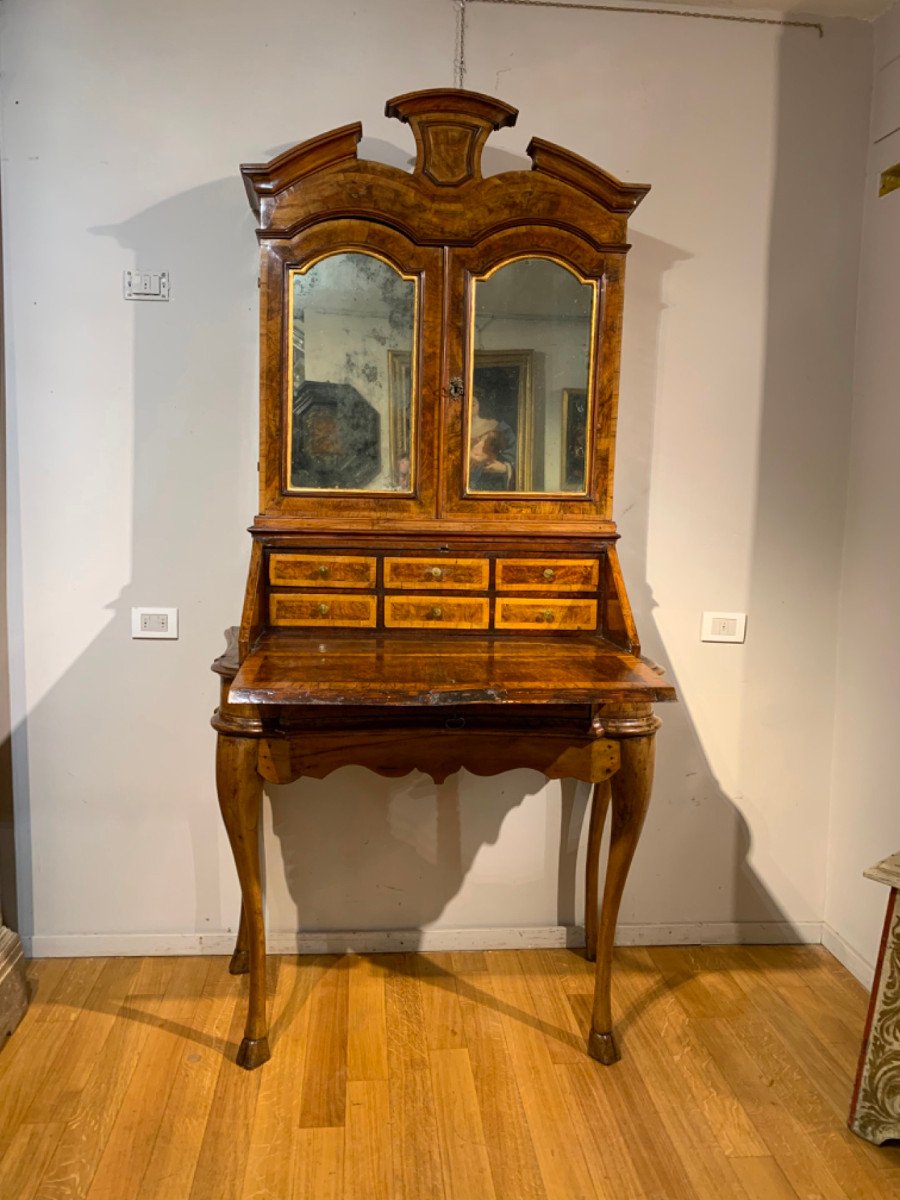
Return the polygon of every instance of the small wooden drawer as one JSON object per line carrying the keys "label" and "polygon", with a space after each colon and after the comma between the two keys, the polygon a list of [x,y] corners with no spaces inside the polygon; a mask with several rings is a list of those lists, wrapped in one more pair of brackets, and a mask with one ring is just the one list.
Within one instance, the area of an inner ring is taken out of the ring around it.
{"label": "small wooden drawer", "polygon": [[270,584],[297,587],[310,587],[372,588],[376,584],[376,558],[365,557],[293,554],[276,554],[270,555],[269,566]]}
{"label": "small wooden drawer", "polygon": [[599,565],[596,559],[581,558],[575,559],[526,560],[510,559],[498,559],[496,585],[497,591],[536,590],[546,590],[561,592],[596,591],[599,579]]}
{"label": "small wooden drawer", "polygon": [[499,629],[586,630],[595,628],[597,621],[597,603],[591,600],[547,600],[497,597],[494,625]]}
{"label": "small wooden drawer", "polygon": [[275,626],[321,626],[374,627],[376,623],[376,597],[367,595],[342,596],[327,594],[270,594],[270,623]]}
{"label": "small wooden drawer", "polygon": [[385,601],[385,628],[429,628],[486,629],[489,623],[489,603],[487,598],[447,599],[442,597],[386,596]]}
{"label": "small wooden drawer", "polygon": [[386,557],[384,561],[384,584],[386,588],[408,589],[443,588],[465,590],[487,590],[489,577],[489,563],[487,559],[432,558],[398,558]]}

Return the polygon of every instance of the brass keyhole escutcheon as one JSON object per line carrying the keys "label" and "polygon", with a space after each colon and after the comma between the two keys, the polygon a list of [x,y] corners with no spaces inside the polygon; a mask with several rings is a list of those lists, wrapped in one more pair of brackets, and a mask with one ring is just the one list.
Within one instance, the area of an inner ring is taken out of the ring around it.
{"label": "brass keyhole escutcheon", "polygon": [[555,571],[550,568],[546,568],[543,572],[543,576],[548,582],[553,580],[555,577]]}
{"label": "brass keyhole escutcheon", "polygon": [[449,386],[448,390],[451,397],[460,398],[464,395],[464,383],[461,376],[454,376],[449,381]]}
{"label": "brass keyhole escutcheon", "polygon": [[318,567],[318,575],[323,578],[327,577],[329,573],[329,567],[323,564]]}
{"label": "brass keyhole escutcheon", "polygon": [[320,603],[317,607],[318,616],[325,617],[329,614],[329,605],[325,603]]}
{"label": "brass keyhole escutcheon", "polygon": [[552,610],[543,610],[538,616],[538,620],[549,623],[554,621],[555,615]]}
{"label": "brass keyhole escutcheon", "polygon": [[436,580],[440,580],[443,576],[443,572],[442,568],[436,566],[431,568],[429,572],[432,578]]}
{"label": "brass keyhole escutcheon", "polygon": [[441,619],[443,615],[442,608],[438,606],[434,606],[430,611],[430,617],[434,619]]}

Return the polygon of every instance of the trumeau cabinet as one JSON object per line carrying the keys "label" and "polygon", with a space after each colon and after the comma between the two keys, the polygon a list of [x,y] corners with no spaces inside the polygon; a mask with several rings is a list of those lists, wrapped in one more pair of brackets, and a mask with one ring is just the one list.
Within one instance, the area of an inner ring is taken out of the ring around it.
{"label": "trumeau cabinet", "polygon": [[[588,1052],[605,1064],[617,1059],[609,1004],[612,943],[621,894],[649,800],[657,719],[651,705],[675,694],[641,652],[616,554],[611,505],[627,218],[649,189],[622,183],[575,154],[535,138],[528,147],[533,169],[482,178],[479,160],[489,132],[515,123],[516,110],[486,95],[451,89],[411,93],[388,102],[386,113],[412,126],[418,152],[413,173],[357,158],[358,123],[325,133],[264,164],[241,169],[259,223],[261,340],[260,500],[241,626],[214,667],[222,679],[216,715],[218,795],[240,876],[243,904],[232,972],[250,971],[250,1013],[237,1061],[251,1069],[269,1058],[258,831],[262,787],[357,764],[391,777],[420,768],[439,782],[461,767],[485,776],[522,766],[595,784],[588,850],[586,940],[598,974]],[[613,829],[599,921],[598,862],[602,829],[611,805]]]}

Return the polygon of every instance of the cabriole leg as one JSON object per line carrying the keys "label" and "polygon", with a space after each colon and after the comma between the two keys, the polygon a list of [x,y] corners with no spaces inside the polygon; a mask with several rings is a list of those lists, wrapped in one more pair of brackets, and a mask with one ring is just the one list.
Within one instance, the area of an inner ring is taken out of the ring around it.
{"label": "cabriole leg", "polygon": [[592,798],[586,859],[585,906],[584,924],[585,928],[586,956],[588,961],[595,961],[597,952],[599,885],[599,863],[602,838],[610,802],[610,784],[608,779],[594,785]]}
{"label": "cabriole leg", "polygon": [[258,1067],[270,1058],[267,1036],[265,939],[260,872],[259,828],[262,790],[262,780],[257,771],[258,740],[219,734],[217,745],[216,772],[219,803],[236,864],[242,892],[242,918],[235,955],[245,946],[249,964],[249,1005],[244,1037],[237,1055],[237,1063],[248,1070]]}
{"label": "cabriole leg", "polygon": [[600,924],[597,940],[595,993],[588,1050],[592,1057],[607,1065],[619,1060],[619,1053],[613,1036],[611,1002],[611,977],[613,946],[618,913],[630,865],[633,858],[649,803],[652,783],[655,747],[655,739],[652,733],[648,736],[626,736],[620,742],[621,766],[611,780],[612,826]]}
{"label": "cabriole leg", "polygon": [[229,964],[229,972],[235,976],[249,972],[248,937],[245,909],[243,900],[241,904],[239,927],[234,951]]}

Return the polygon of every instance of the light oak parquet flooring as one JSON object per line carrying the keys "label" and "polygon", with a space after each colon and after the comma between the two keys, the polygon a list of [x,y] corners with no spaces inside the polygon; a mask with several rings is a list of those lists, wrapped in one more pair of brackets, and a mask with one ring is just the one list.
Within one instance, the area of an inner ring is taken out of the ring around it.
{"label": "light oak parquet flooring", "polygon": [[41,960],[28,964],[34,999],[19,1030],[0,1051],[0,1197],[9,1200],[782,1200],[900,1200],[900,1146],[873,1147],[849,1134],[845,1123],[867,999],[863,989],[820,947],[619,948],[613,994],[624,1061],[604,1069],[582,1052],[590,1017],[593,971],[578,951],[556,950],[269,959],[273,1060],[250,1074],[234,1066],[248,981],[228,975],[225,958]]}

